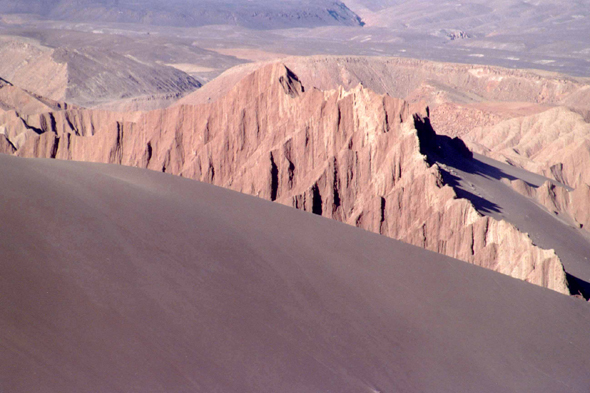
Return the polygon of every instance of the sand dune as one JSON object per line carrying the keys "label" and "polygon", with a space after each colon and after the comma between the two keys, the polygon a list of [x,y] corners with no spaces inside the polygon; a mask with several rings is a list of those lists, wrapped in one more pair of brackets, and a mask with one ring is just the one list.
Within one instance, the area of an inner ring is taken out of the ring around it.
{"label": "sand dune", "polygon": [[320,217],[194,181],[155,172],[117,166],[0,156],[0,183],[1,211],[0,262],[0,335],[4,350],[0,351],[0,387],[9,392],[319,392],[433,392],[483,391],[488,392],[586,392],[590,382],[590,338],[587,333],[590,317],[587,303],[505,276]]}

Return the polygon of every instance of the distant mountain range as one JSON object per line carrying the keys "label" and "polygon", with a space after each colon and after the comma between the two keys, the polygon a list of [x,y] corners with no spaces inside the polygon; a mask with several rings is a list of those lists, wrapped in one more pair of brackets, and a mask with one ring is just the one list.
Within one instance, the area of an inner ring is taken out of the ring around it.
{"label": "distant mountain range", "polygon": [[0,8],[5,13],[31,13],[54,19],[101,22],[138,23],[153,25],[187,27],[209,25],[236,25],[257,29],[269,29],[334,25],[359,26],[363,24],[362,19],[340,1],[328,0],[306,0],[300,1],[290,0],[277,2],[268,0],[243,1],[239,0],[216,1],[210,0],[172,0],[164,2],[153,0],[0,0]]}

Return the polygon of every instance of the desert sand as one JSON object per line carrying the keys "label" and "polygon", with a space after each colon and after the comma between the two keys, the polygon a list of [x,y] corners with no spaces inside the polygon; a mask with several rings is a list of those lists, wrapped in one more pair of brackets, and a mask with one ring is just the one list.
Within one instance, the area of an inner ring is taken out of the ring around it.
{"label": "desert sand", "polygon": [[478,391],[493,392],[586,391],[590,383],[590,338],[587,333],[590,317],[587,303],[478,267],[330,220],[249,196],[175,176],[120,166],[0,156],[1,189],[0,284],[0,335],[4,350],[0,354],[2,388],[11,392],[278,392],[323,391],[356,392]]}

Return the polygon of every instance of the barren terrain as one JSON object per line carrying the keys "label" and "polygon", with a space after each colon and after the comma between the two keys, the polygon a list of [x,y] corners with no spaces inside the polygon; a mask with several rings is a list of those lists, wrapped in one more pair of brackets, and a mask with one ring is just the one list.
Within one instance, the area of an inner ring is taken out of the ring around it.
{"label": "barren terrain", "polygon": [[13,392],[159,392],[163,391],[186,392],[298,392],[302,390],[351,392],[402,391],[483,391],[490,392],[587,391],[590,341],[586,333],[590,318],[586,303],[502,275],[320,217],[194,181],[160,173],[119,166],[0,156],[0,181],[11,186],[0,188],[2,226],[0,239],[1,281],[0,335],[5,349],[0,352],[0,378],[3,389]]}
{"label": "barren terrain", "polygon": [[303,0],[0,0],[0,241],[0,392],[370,392],[588,392],[590,381],[590,80],[589,1],[454,0]]}
{"label": "barren terrain", "polygon": [[[56,99],[63,99],[67,88],[69,102],[87,106],[103,105],[107,101],[124,100],[122,108],[153,109],[166,106],[182,95],[197,88],[194,78],[201,84],[208,82],[229,68],[246,61],[270,60],[291,55],[320,55],[398,57],[459,63],[499,66],[515,69],[536,69],[586,77],[590,58],[590,48],[585,40],[590,34],[587,21],[589,8],[585,2],[563,4],[550,0],[533,3],[514,0],[475,1],[465,4],[455,1],[443,3],[425,0],[417,2],[356,0],[345,2],[274,2],[263,0],[252,2],[221,2],[178,0],[162,3],[145,0],[141,2],[121,1],[116,2],[68,1],[3,0],[0,18],[0,36],[5,41],[27,39],[32,47],[19,56],[27,61],[21,74],[12,67],[0,66],[0,77],[25,87],[24,82],[32,80],[30,85],[45,89],[39,81],[52,79],[51,93],[63,95],[53,96],[37,89],[33,92]],[[81,84],[52,77],[57,71],[64,79],[66,74],[85,82]],[[25,71],[31,61],[42,75]],[[50,50],[65,51],[55,63]],[[112,64],[122,73],[113,72]],[[5,53],[10,60],[16,55]],[[104,73],[103,79],[94,75]]]}

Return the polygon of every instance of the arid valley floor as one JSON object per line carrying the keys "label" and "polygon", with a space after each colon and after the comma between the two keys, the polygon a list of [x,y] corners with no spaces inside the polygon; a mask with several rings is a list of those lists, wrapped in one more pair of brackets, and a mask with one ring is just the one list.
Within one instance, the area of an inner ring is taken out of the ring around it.
{"label": "arid valley floor", "polygon": [[439,3],[428,0],[273,1],[143,0],[0,0],[0,392],[588,392],[590,388],[590,17],[590,2],[495,0]]}

